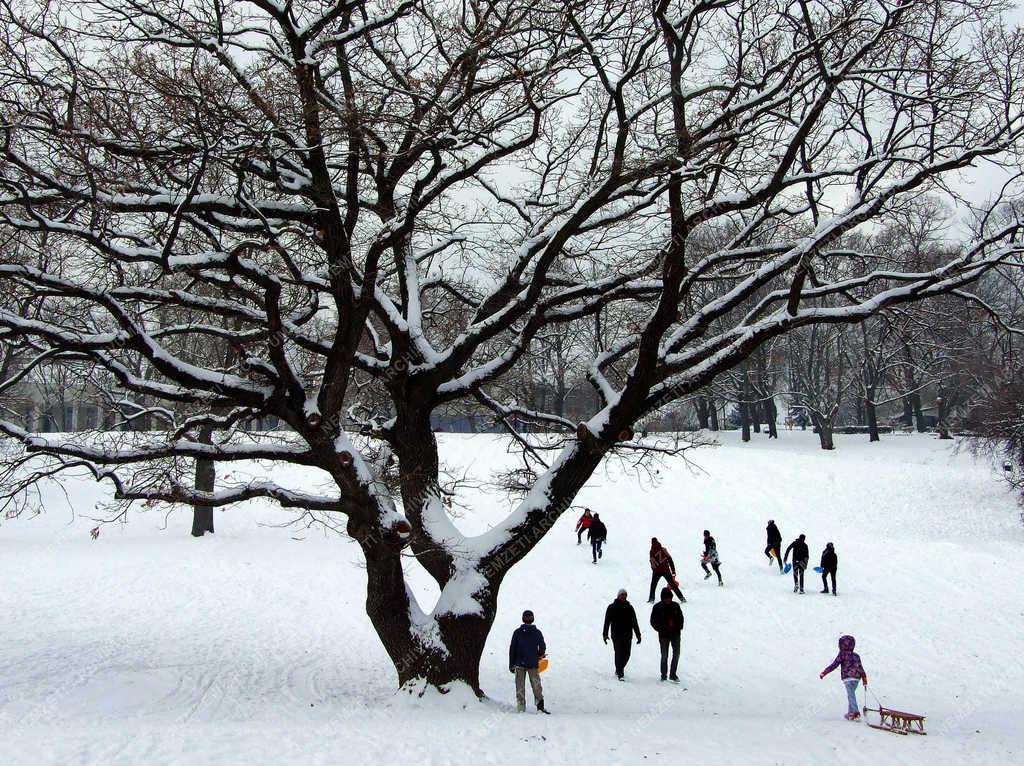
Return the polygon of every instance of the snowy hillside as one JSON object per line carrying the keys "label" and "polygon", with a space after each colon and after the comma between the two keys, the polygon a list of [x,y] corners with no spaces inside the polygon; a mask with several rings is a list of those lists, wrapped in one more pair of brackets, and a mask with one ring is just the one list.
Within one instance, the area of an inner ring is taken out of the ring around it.
{"label": "snowy hillside", "polygon": [[[875,445],[860,437],[838,437],[838,450],[824,454],[811,433],[783,432],[779,441],[741,444],[736,433],[723,434],[723,445],[692,452],[693,465],[664,465],[654,484],[614,465],[594,478],[576,502],[598,511],[610,530],[604,557],[596,567],[571,530],[578,513],[568,513],[506,581],[480,678],[491,699],[481,704],[460,694],[423,701],[395,695],[395,674],[363,611],[365,578],[355,543],[317,526],[285,525],[293,515],[253,505],[216,513],[217,535],[192,540],[189,513],[137,513],[89,538],[103,490],[84,480],[46,489],[46,513],[0,523],[2,643],[0,647],[0,764],[156,764],[525,763],[680,763],[683,759],[711,764],[1006,764],[1024,761],[1024,736],[1017,726],[1024,695],[1021,583],[1024,579],[1024,535],[1015,501],[991,466],[929,436],[894,435]],[[837,674],[818,680],[842,633],[854,634],[874,693],[888,706],[926,714],[928,737],[901,737],[844,721],[845,696]],[[657,638],[649,626],[647,549],[654,534],[672,551],[687,600],[679,686],[659,682]],[[507,657],[509,635],[528,606],[547,641],[552,667],[542,676],[551,716],[516,714]],[[838,598],[819,594],[820,578],[810,571],[804,596],[762,556],[767,519],[776,519],[786,543],[805,532],[815,565],[826,542],[833,541],[839,556]],[[644,632],[621,685],[614,679],[611,647],[601,644],[602,614],[620,586],[627,588]],[[443,457],[482,478],[511,459],[495,437],[443,435]],[[470,495],[460,523],[472,531],[483,529],[509,507],[505,498]],[[697,561],[705,527],[717,538],[726,587],[704,580]]]}

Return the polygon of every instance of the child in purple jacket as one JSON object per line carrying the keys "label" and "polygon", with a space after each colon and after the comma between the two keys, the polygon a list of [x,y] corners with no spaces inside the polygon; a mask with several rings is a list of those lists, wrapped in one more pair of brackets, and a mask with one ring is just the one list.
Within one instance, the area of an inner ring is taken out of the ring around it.
{"label": "child in purple jacket", "polygon": [[844,635],[839,638],[838,642],[839,652],[834,661],[819,674],[822,679],[836,668],[841,666],[841,678],[846,688],[849,708],[845,718],[852,721],[858,720],[860,716],[856,699],[856,691],[858,684],[862,679],[865,688],[867,684],[867,677],[858,654],[853,651],[855,646],[855,638],[849,635]]}

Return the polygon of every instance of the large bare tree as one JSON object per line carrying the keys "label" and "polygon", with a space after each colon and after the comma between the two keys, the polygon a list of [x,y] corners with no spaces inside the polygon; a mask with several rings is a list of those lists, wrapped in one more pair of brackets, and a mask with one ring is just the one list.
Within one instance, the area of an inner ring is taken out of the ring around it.
{"label": "large bare tree", "polygon": [[[150,415],[158,429],[118,441],[36,435],[5,419],[0,430],[49,458],[89,467],[122,498],[218,507],[260,497],[291,507],[339,514],[366,556],[368,613],[404,684],[465,682],[480,694],[478,667],[504,575],[536,545],[610,451],[631,448],[637,419],[705,387],[768,341],[805,325],[856,323],[886,308],[953,291],[1019,254],[1016,220],[989,227],[940,265],[919,271],[835,245],[843,234],[871,221],[903,197],[949,190],[944,178],[976,163],[1011,164],[1022,127],[1022,40],[999,25],[999,2],[675,0],[150,0],[0,1],[4,51],[0,59],[0,226],[45,244],[26,262],[0,264],[0,290],[30,300],[31,312],[0,311],[4,342],[28,352],[27,369],[74,361],[91,363]],[[467,536],[454,523],[442,488],[431,412],[458,406],[489,409],[500,421],[531,418],[565,435],[555,451],[527,443],[529,490],[509,516],[484,535]],[[557,325],[599,328],[586,372],[597,403],[583,423],[528,409],[493,392]],[[183,467],[191,460],[256,460],[268,466],[267,480],[198,490]],[[274,463],[315,468],[332,489],[322,493],[275,482]],[[425,568],[441,590],[433,607],[418,604],[406,584],[405,565]],[[244,437],[239,425],[268,414],[288,425],[288,433]],[[187,359],[175,351],[205,343],[233,353]],[[731,234],[710,250],[701,231],[708,226]]]}

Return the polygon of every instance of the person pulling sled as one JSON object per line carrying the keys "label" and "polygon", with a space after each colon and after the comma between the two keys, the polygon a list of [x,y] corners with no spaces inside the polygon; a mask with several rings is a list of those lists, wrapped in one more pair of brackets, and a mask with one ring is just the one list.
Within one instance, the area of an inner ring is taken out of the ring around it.
{"label": "person pulling sled", "polygon": [[855,721],[860,718],[860,712],[857,704],[856,695],[857,686],[861,681],[867,688],[867,676],[862,665],[860,657],[854,650],[855,646],[855,637],[846,634],[838,639],[839,652],[833,662],[818,675],[822,679],[837,667],[841,667],[841,679],[846,689],[848,701],[848,712],[844,717],[848,720]]}

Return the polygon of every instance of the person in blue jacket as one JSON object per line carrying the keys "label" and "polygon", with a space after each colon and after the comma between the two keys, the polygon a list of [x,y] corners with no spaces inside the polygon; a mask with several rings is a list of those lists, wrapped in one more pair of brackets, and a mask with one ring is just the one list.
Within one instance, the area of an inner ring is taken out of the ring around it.
{"label": "person in blue jacket", "polygon": [[517,708],[518,712],[524,712],[526,703],[525,686],[525,678],[529,676],[537,710],[544,713],[548,712],[544,705],[543,692],[538,669],[539,660],[546,655],[546,647],[542,633],[534,624],[534,613],[530,610],[525,610],[522,615],[523,624],[513,632],[509,653],[509,671],[515,674]]}

